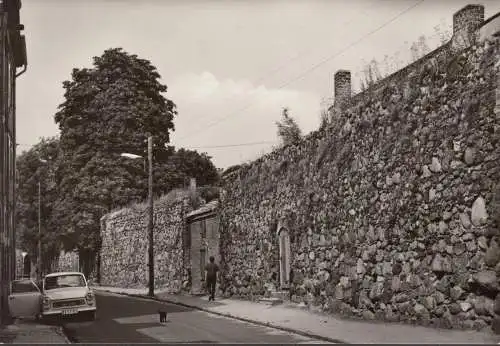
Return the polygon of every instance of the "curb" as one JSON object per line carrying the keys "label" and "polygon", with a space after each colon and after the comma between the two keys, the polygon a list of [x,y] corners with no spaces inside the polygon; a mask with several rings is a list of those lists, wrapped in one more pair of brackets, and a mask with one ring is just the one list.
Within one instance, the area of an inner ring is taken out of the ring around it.
{"label": "curb", "polygon": [[162,299],[155,297],[150,297],[145,295],[124,293],[119,293],[103,289],[99,289],[95,288],[96,291],[106,292],[121,295],[151,300],[173,304],[190,308],[206,312],[212,314],[230,318],[262,326],[269,327],[283,331],[296,334],[303,336],[328,342],[338,344],[348,344],[347,342],[336,339],[331,338],[318,335],[311,333],[290,328],[281,326],[270,322],[265,322],[257,321],[237,316],[232,315],[227,313],[222,313],[209,310],[198,306],[167,299]]}

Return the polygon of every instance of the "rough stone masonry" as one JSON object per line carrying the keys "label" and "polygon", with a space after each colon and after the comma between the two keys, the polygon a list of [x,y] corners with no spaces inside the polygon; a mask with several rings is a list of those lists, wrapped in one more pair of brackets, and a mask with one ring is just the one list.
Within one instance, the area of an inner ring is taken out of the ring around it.
{"label": "rough stone masonry", "polygon": [[[279,269],[277,225],[285,226],[291,237],[292,299],[331,312],[358,318],[415,323],[453,328],[482,328],[490,325],[500,330],[500,263],[500,51],[498,38],[490,38],[474,45],[474,29],[482,34],[496,32],[495,21],[484,26],[484,7],[475,5],[465,7],[454,16],[454,37],[450,43],[382,81],[364,93],[350,97],[350,73],[346,70],[337,75],[336,95],[335,116],[330,125],[308,136],[299,145],[284,147],[226,175],[220,198],[222,289],[225,295],[248,298],[265,294],[267,285]],[[145,287],[147,283],[147,217],[144,205],[114,212],[102,218],[101,284],[122,287]],[[178,291],[188,279],[189,262],[180,237],[186,225],[184,216],[194,209],[187,194],[155,203],[155,244],[157,285]]]}
{"label": "rough stone masonry", "polygon": [[499,39],[490,38],[453,55],[421,65],[398,82],[393,80],[376,95],[365,94],[363,98],[343,111],[327,129],[310,134],[300,145],[285,147],[241,168],[226,179],[221,197],[221,246],[224,277],[223,289],[227,296],[247,297],[264,294],[264,287],[278,267],[276,224],[284,224],[291,235],[293,279],[292,289],[294,301],[320,306],[323,310],[357,318],[407,322],[451,328],[483,328],[493,324],[500,312],[500,209],[500,115],[494,111],[498,103]]}
{"label": "rough stone masonry", "polygon": [[[102,241],[101,256],[101,285],[110,286],[125,288],[143,288],[148,286],[148,238],[147,225],[148,217],[146,205],[140,204],[121,209],[106,215],[101,220],[101,237]],[[192,199],[188,191],[176,190],[154,202],[154,231],[155,277],[155,286],[169,289],[173,292],[181,291],[183,283],[187,281],[187,267],[184,259],[183,238],[185,226],[184,219],[185,215],[193,210]]]}

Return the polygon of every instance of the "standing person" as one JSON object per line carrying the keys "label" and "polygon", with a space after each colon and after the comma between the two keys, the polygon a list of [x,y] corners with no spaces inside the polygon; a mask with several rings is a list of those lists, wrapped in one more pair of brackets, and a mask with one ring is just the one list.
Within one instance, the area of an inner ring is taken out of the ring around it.
{"label": "standing person", "polygon": [[215,262],[215,258],[212,256],[210,256],[209,261],[210,261],[206,266],[205,268],[206,272],[206,281],[209,294],[209,301],[214,301],[215,297],[215,293],[217,277],[217,273],[219,272],[219,268],[217,264]]}

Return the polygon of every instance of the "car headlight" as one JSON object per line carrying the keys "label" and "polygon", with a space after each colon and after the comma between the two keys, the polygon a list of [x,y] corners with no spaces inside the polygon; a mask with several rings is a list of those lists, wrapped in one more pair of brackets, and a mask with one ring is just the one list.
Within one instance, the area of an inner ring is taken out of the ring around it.
{"label": "car headlight", "polygon": [[43,296],[43,307],[46,308],[50,308],[50,298],[46,297],[48,296]]}
{"label": "car headlight", "polygon": [[95,301],[95,297],[93,293],[92,292],[88,292],[86,296],[86,300],[88,305],[93,305]]}

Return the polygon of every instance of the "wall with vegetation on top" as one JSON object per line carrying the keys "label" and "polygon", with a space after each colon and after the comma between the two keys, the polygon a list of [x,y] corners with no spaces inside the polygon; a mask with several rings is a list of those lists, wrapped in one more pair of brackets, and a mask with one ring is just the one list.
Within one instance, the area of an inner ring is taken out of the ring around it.
{"label": "wall with vegetation on top", "polygon": [[[141,204],[118,210],[104,216],[101,221],[101,236],[102,240],[100,282],[101,286],[110,286],[126,288],[143,288],[148,286],[148,233],[147,229],[148,221],[147,205]],[[154,243],[155,265],[155,286],[169,289],[174,292],[179,291],[188,280],[187,261],[184,256],[185,215],[193,210],[193,197],[189,191],[175,190],[154,202]]]}
{"label": "wall with vegetation on top", "polygon": [[500,268],[500,223],[498,219],[500,198],[500,114],[494,110],[500,99],[498,95],[499,40],[491,38],[454,55],[443,57],[439,64],[422,64],[408,76],[388,82],[374,98],[369,93],[341,113],[329,127],[306,137],[300,145],[285,147],[244,166],[226,177],[221,196],[221,245],[224,280],[221,287],[227,296],[247,297],[264,294],[264,286],[278,269],[277,223],[283,224],[290,231],[294,276],[292,287],[293,300],[320,307],[324,310],[358,318],[408,322],[443,327],[482,328],[491,324],[500,308],[499,286]]}

